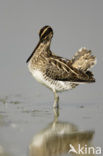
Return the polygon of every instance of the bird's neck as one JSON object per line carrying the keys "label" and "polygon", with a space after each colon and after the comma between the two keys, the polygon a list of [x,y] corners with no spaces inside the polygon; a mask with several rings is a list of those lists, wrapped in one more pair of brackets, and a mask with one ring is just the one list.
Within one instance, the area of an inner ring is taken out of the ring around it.
{"label": "bird's neck", "polygon": [[44,50],[46,51],[50,49],[51,40],[43,42],[41,42],[38,48],[40,47],[42,52],[43,49]]}
{"label": "bird's neck", "polygon": [[51,41],[46,41],[48,42],[39,42],[39,43],[36,49],[35,48],[34,57],[37,56],[41,55],[42,54],[48,54],[50,50],[50,47]]}
{"label": "bird's neck", "polygon": [[42,54],[49,55],[50,51],[50,48],[51,40],[50,40],[46,42],[41,42],[39,41],[36,47],[30,56],[27,60],[26,62],[27,62],[28,64],[29,60],[36,58],[35,59],[39,57],[37,56],[40,56]]}

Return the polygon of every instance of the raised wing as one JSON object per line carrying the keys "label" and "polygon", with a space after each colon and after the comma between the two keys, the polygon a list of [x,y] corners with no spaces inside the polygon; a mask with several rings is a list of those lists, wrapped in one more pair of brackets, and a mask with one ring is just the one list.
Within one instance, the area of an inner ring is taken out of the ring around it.
{"label": "raised wing", "polygon": [[71,62],[69,60],[61,58],[62,57],[53,56],[49,58],[49,61],[47,65],[46,71],[46,75],[54,80],[66,81],[75,82],[94,82],[94,79],[90,79],[90,72],[89,75],[75,68],[73,68]]}

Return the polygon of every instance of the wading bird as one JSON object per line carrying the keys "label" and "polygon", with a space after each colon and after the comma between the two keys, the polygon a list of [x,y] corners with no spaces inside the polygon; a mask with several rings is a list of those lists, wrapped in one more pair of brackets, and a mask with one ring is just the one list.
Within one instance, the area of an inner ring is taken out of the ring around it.
{"label": "wading bird", "polygon": [[59,105],[59,97],[57,94],[57,92],[59,92],[67,90],[74,88],[78,85],[80,84],[91,83],[95,82],[95,80],[91,71],[87,70],[97,63],[96,62],[96,58],[91,53],[91,51],[84,48],[79,49],[78,51],[71,60],[63,58],[59,56],[56,56],[50,49],[51,40],[53,36],[53,29],[49,26],[45,26],[39,30],[39,41],[36,47],[30,56],[27,60],[29,70],[32,74],[35,79],[42,84],[46,86],[52,90],[54,94],[54,103],[53,107],[58,107]]}

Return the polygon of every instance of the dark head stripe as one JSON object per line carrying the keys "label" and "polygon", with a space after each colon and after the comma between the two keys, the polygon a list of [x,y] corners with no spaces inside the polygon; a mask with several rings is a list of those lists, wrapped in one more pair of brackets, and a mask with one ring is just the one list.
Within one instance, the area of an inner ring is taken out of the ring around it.
{"label": "dark head stripe", "polygon": [[44,31],[48,28],[49,28],[49,26],[45,26],[40,30],[39,35],[40,37]]}
{"label": "dark head stripe", "polygon": [[50,33],[54,33],[53,32],[51,28],[49,28],[43,33],[42,34],[40,38],[42,39],[49,35]]}
{"label": "dark head stripe", "polygon": [[50,31],[53,35],[53,31],[51,27],[49,26],[44,26],[40,31],[39,36],[41,38],[45,38],[49,33],[50,35]]}

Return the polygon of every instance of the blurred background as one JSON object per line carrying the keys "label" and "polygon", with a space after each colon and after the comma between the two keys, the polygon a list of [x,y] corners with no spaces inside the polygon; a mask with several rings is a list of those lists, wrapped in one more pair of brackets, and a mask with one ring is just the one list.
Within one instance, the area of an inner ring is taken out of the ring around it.
{"label": "blurred background", "polygon": [[[50,1],[46,0],[8,0],[0,0],[0,111],[0,123],[1,127],[0,134],[0,148],[1,150],[3,145],[7,150],[15,155],[19,154],[23,156],[26,152],[23,153],[23,148],[27,149],[29,143],[34,133],[38,132],[40,127],[42,128],[46,126],[46,124],[50,122],[53,117],[52,107],[53,103],[53,96],[52,92],[40,84],[36,82],[30,73],[27,67],[26,60],[30,55],[37,44],[39,39],[38,35],[39,29],[45,25],[50,25],[54,31],[54,35],[51,46],[51,50],[58,55],[71,59],[72,57],[79,48],[84,47],[90,49],[97,58],[97,64],[92,70],[94,74],[96,79],[96,83],[87,85],[79,85],[76,89],[60,94],[61,119],[65,121],[69,121],[76,124],[82,129],[92,129],[97,131],[94,143],[99,146],[103,146],[103,138],[101,138],[103,130],[103,125],[101,120],[103,117],[103,81],[102,83],[103,75],[103,28],[103,1],[99,1],[95,0],[92,1],[88,0],[84,1],[80,0],[74,1],[76,0],[54,0]],[[10,147],[9,139],[11,139],[11,145]],[[22,142],[18,139],[22,137]]]}

